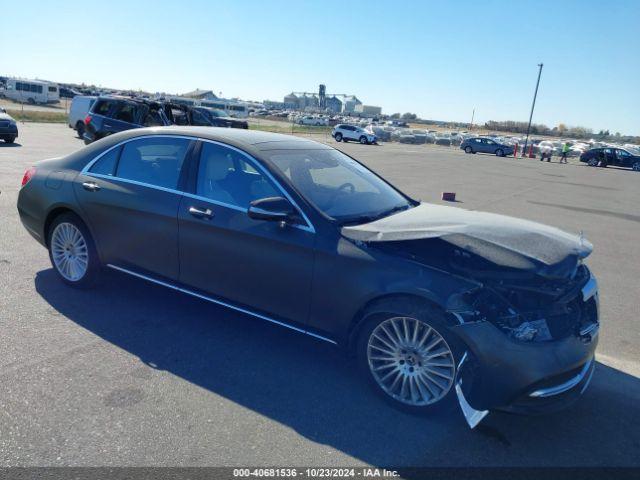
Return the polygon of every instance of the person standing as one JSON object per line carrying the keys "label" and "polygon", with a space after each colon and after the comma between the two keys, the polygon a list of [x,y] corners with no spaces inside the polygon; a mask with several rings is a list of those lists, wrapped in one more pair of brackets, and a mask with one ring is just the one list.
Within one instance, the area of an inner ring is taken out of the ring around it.
{"label": "person standing", "polygon": [[570,146],[568,142],[565,142],[562,148],[562,154],[559,163],[567,163],[567,156],[570,150]]}

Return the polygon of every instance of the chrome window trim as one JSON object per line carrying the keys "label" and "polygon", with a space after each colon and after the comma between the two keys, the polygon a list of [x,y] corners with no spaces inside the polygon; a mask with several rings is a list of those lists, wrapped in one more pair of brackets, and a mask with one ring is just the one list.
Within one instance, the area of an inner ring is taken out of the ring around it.
{"label": "chrome window trim", "polygon": [[90,168],[105,155],[115,149],[131,141],[150,138],[180,138],[192,141],[209,142],[235,151],[247,158],[250,164],[268,177],[276,187],[292,204],[300,214],[306,223],[306,225],[289,225],[292,227],[315,234],[316,231],[312,223],[304,212],[295,201],[273,176],[255,159],[245,152],[233,146],[220,142],[204,138],[181,135],[159,134],[161,135],[147,135],[130,138],[122,141],[106,150],[90,161],[80,172],[81,174],[92,177],[114,180],[163,191],[178,194],[201,201],[208,202],[220,206],[247,213],[249,209],[232,204],[230,204],[191,193],[119,177],[114,175],[107,175],[90,172]]}
{"label": "chrome window trim", "polygon": [[590,359],[584,366],[580,372],[575,376],[567,381],[555,386],[537,390],[529,394],[530,397],[539,398],[544,398],[557,395],[566,392],[579,384],[588,373],[593,363],[593,359]]}
{"label": "chrome window trim", "polygon": [[150,282],[159,285],[208,301],[215,304],[223,306],[242,313],[247,314],[278,325],[288,328],[297,332],[305,334],[317,339],[325,341],[332,344],[338,344],[335,341],[320,335],[269,317],[238,306],[197,293],[182,287],[147,276],[118,266],[111,264],[105,265],[110,268]]}

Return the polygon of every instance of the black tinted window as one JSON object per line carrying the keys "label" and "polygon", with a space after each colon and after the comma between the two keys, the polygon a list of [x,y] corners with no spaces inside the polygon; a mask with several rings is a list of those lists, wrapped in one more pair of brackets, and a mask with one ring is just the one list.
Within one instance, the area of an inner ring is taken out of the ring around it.
{"label": "black tinted window", "polygon": [[251,201],[268,197],[283,196],[264,175],[260,173],[247,162],[245,156],[236,151],[219,145],[204,142],[202,150],[197,183],[197,194],[216,201],[247,209]]}
{"label": "black tinted window", "polygon": [[189,143],[187,139],[165,137],[149,138],[130,141],[124,145],[118,165],[117,176],[122,178],[171,189],[176,189],[180,172],[187,150]]}
{"label": "black tinted window", "polygon": [[138,109],[136,104],[123,102],[118,104],[117,105],[113,117],[114,119],[130,123],[134,123],[137,116]]}
{"label": "black tinted window", "polygon": [[109,112],[111,104],[112,103],[106,100],[98,100],[93,109],[93,112],[100,115],[107,115]]}
{"label": "black tinted window", "polygon": [[118,147],[111,150],[104,155],[91,167],[89,171],[93,173],[105,175],[113,175],[121,148],[122,147]]}

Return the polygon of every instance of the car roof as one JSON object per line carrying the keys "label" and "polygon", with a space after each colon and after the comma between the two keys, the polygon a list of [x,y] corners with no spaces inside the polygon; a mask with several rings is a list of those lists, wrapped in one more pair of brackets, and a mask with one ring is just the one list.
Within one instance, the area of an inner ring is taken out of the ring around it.
{"label": "car roof", "polygon": [[330,149],[331,147],[321,143],[295,136],[256,130],[215,127],[187,126],[154,127],[134,129],[110,136],[113,140],[122,141],[126,139],[149,135],[175,135],[196,137],[228,144],[247,151],[261,151],[285,149]]}

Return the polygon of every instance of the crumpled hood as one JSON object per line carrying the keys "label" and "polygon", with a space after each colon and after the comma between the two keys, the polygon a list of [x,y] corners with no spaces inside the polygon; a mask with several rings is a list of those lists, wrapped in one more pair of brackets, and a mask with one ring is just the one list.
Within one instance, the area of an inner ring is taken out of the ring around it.
{"label": "crumpled hood", "polygon": [[479,256],[499,266],[531,271],[546,276],[563,276],[575,270],[578,260],[586,257],[592,252],[593,246],[580,235],[573,235],[553,227],[529,221],[491,213],[471,211],[454,207],[427,204],[423,204],[376,221],[362,225],[343,227],[342,234],[349,239],[366,242],[394,242],[438,238],[455,246]]}

